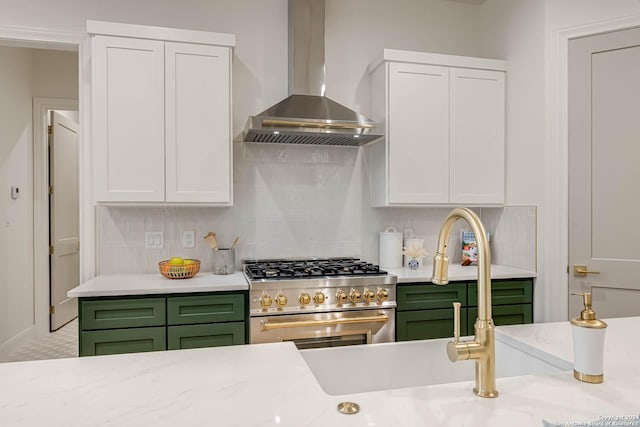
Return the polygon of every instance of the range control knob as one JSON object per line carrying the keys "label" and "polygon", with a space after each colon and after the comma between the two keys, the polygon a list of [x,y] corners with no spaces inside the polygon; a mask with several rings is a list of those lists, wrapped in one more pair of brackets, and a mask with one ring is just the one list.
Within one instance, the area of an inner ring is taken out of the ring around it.
{"label": "range control knob", "polygon": [[339,289],[336,292],[335,301],[336,299],[336,304],[343,304],[347,302],[347,294],[343,291]]}
{"label": "range control knob", "polygon": [[282,307],[286,305],[288,301],[288,300],[285,294],[280,293],[276,296],[275,300],[278,307]]}
{"label": "range control knob", "polygon": [[305,292],[302,292],[299,296],[298,300],[299,300],[300,305],[304,306],[307,305],[311,302],[311,298],[309,294]]}
{"label": "range control knob", "polygon": [[259,298],[258,300],[263,309],[265,309],[272,305],[273,301],[271,296],[267,293],[263,293]]}
{"label": "range control knob", "polygon": [[386,289],[379,289],[376,295],[377,300],[379,304],[380,304],[388,299],[388,290]]}
{"label": "range control knob", "polygon": [[354,304],[358,303],[362,301],[362,294],[359,290],[355,289],[352,288],[350,292],[349,298],[351,303]]}
{"label": "range control knob", "polygon": [[369,290],[365,288],[363,294],[363,300],[365,303],[369,303],[374,302],[376,298],[376,294],[375,291]]}
{"label": "range control knob", "polygon": [[318,305],[320,305],[324,303],[326,299],[326,298],[325,294],[319,291],[317,291],[314,295],[313,299],[315,304]]}

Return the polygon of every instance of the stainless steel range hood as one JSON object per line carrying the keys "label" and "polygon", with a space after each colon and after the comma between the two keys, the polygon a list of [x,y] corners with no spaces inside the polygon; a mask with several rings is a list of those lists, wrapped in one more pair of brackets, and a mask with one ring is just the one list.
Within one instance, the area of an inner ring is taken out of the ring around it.
{"label": "stainless steel range hood", "polygon": [[359,146],[375,140],[382,136],[382,125],[324,96],[325,86],[324,42],[325,0],[289,0],[289,91],[292,95],[256,116],[249,117],[244,137],[245,142]]}

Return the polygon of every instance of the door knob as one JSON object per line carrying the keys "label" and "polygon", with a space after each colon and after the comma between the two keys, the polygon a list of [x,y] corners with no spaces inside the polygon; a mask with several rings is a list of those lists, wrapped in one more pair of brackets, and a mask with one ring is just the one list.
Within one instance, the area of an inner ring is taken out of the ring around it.
{"label": "door knob", "polygon": [[598,271],[588,270],[586,265],[574,265],[573,268],[574,276],[576,276],[583,277],[588,275],[586,274],[600,274],[600,272]]}

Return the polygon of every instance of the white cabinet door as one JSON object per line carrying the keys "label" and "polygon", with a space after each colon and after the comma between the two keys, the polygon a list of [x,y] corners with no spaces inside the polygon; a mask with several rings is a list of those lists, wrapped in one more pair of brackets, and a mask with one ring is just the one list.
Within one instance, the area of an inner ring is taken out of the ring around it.
{"label": "white cabinet door", "polygon": [[462,204],[497,204],[504,203],[504,181],[505,167],[504,163],[505,137],[505,72],[471,69],[451,68],[450,83],[450,193],[449,198],[451,203]]}
{"label": "white cabinet door", "polygon": [[385,120],[386,139],[371,145],[371,204],[375,206],[467,204],[472,205],[494,205],[504,203],[505,183],[505,62],[497,60],[403,51],[385,50],[382,59],[371,64],[371,112],[376,120]]}
{"label": "white cabinet door", "polygon": [[231,203],[231,166],[232,162],[231,143],[230,48],[215,46],[166,42],[165,47],[166,73],[165,77],[166,143],[166,202],[194,202]]}
{"label": "white cabinet door", "polygon": [[94,188],[96,201],[101,202],[164,202],[164,42],[105,36],[94,36],[92,43],[93,81]]}
{"label": "white cabinet door", "polygon": [[449,67],[402,63],[389,63],[387,130],[388,186],[388,203],[407,204],[434,203],[448,203],[449,193]]}

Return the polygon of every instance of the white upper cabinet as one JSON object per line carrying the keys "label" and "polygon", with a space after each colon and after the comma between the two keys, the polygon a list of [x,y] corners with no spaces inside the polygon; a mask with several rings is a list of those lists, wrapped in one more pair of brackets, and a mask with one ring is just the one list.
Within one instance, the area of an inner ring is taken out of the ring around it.
{"label": "white upper cabinet", "polygon": [[93,38],[92,50],[93,70],[92,80],[93,90],[93,133],[95,198],[99,201],[148,202],[164,201],[164,43],[152,40],[139,40],[105,36]]}
{"label": "white upper cabinet", "polygon": [[371,145],[371,200],[373,206],[462,204],[469,205],[492,205],[504,203],[505,97],[505,61],[403,51],[385,50],[382,58],[372,64],[370,68],[372,88],[371,117],[385,123],[385,138]]}
{"label": "white upper cabinet", "polygon": [[176,43],[165,43],[166,83],[165,101],[166,147],[166,202],[206,202],[229,203],[231,187],[231,138],[230,59],[230,49],[224,47]]}
{"label": "white upper cabinet", "polygon": [[96,203],[113,204],[195,204],[232,205],[232,164],[231,61],[234,35],[89,21],[88,29],[92,37],[92,108],[94,167],[94,194]]}

